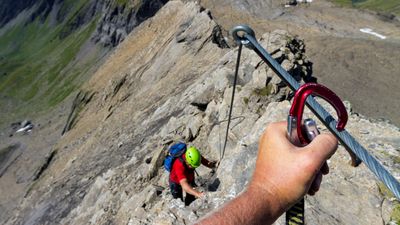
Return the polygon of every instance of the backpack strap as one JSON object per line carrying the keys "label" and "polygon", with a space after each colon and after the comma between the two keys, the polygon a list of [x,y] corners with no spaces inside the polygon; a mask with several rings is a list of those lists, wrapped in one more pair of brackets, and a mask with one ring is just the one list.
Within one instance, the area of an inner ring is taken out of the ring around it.
{"label": "backpack strap", "polygon": [[182,163],[185,167],[186,168],[188,168],[184,159],[183,160],[183,155],[184,157],[185,153],[178,157],[178,158]]}
{"label": "backpack strap", "polygon": [[183,158],[183,156],[186,154],[182,154],[179,158],[178,156],[179,159],[182,163],[186,169],[193,170],[199,177],[199,175],[195,169],[193,168],[188,167],[188,166]]}

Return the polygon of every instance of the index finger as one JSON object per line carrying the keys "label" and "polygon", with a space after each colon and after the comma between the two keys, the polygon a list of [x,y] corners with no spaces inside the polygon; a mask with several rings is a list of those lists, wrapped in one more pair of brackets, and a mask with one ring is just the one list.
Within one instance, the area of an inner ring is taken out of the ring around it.
{"label": "index finger", "polygon": [[284,150],[285,149],[291,149],[296,148],[296,146],[292,144],[288,138],[287,133],[287,123],[286,121],[283,121],[279,122],[274,122],[269,124],[265,130],[264,133],[261,138],[260,143],[261,145],[264,141],[268,141],[267,140],[273,145],[282,146]]}

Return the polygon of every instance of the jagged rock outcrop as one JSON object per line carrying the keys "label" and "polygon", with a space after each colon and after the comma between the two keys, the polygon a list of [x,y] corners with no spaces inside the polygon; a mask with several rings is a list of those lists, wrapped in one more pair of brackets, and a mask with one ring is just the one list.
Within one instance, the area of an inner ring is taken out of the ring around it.
{"label": "jagged rock outcrop", "polygon": [[[35,1],[3,1],[0,5],[0,55],[0,61],[2,65],[0,69],[0,103],[3,107],[0,113],[0,125],[2,130],[6,125],[22,119],[18,117],[33,117],[34,112],[52,110],[77,90],[94,72],[111,51],[138,25],[155,14],[168,0],[162,0],[128,1],[112,0],[68,1],[64,0],[37,0]],[[26,83],[13,81],[23,79]],[[33,108],[28,111],[24,108]]]}
{"label": "jagged rock outcrop", "polygon": [[13,2],[5,1],[0,7],[0,27],[5,25],[25,10],[28,18],[26,23],[30,23],[38,18],[43,24],[47,19],[53,27],[65,22],[65,25],[60,33],[59,37],[62,39],[73,33],[77,29],[95,20],[99,21],[96,27],[96,30],[92,36],[92,40],[96,43],[100,42],[104,46],[115,47],[138,25],[155,14],[168,0],[153,0],[137,1],[133,2],[129,1],[103,0],[92,0],[81,3],[72,3],[62,0],[42,0],[38,1],[11,1]]}
{"label": "jagged rock outcrop", "polygon": [[155,14],[168,0],[157,0],[153,1],[149,0],[144,0],[146,1],[132,2],[128,1],[124,4],[117,4],[113,1],[105,1],[105,2],[102,8],[102,17],[100,18],[100,22],[92,39],[96,42],[100,42],[102,44],[106,46],[110,46],[114,47],[124,40],[125,37],[139,24]]}
{"label": "jagged rock outcrop", "polygon": [[79,114],[80,110],[82,110],[84,106],[88,104],[91,100],[94,94],[93,93],[83,92],[78,92],[72,104],[71,110],[68,116],[67,121],[62,131],[61,135],[62,135],[71,129],[76,121],[75,120]]}
{"label": "jagged rock outcrop", "polygon": [[[231,95],[237,49],[222,48],[213,42],[213,32],[218,25],[209,17],[209,12],[193,2],[170,1],[154,17],[138,26],[137,31],[126,38],[109,59],[83,88],[83,92],[95,93],[76,117],[74,125],[57,144],[57,154],[51,157],[52,163],[41,174],[12,215],[6,219],[5,224],[148,224],[189,224],[237,195],[246,187],[254,168],[259,137],[270,122],[286,120],[292,94],[280,81],[257,55],[247,49],[243,51],[227,149],[218,169],[214,172],[200,166],[198,181],[199,187],[208,192],[207,198],[198,200],[188,207],[171,196],[168,189],[168,175],[161,165],[167,147],[174,141],[185,140],[198,147],[207,158],[220,159]],[[306,198],[306,217],[308,224],[373,224],[388,223],[392,219],[391,212],[400,204],[384,193],[383,188],[368,169],[363,165],[353,169],[348,163],[349,156],[342,146],[330,161],[331,173],[326,177],[317,196]],[[400,129],[384,121],[371,121],[356,114],[351,114],[347,129],[382,162],[396,177],[400,176],[398,161]],[[259,41],[300,82],[308,81],[312,74],[311,64],[307,64],[304,44],[299,38],[291,38],[288,32],[279,30],[260,36]],[[352,111],[349,102],[347,110]],[[281,219],[276,224],[283,224]],[[305,113],[311,117],[310,111]]]}
{"label": "jagged rock outcrop", "polygon": [[34,5],[36,1],[34,0],[5,0],[3,1],[2,2],[2,7],[0,7],[0,27],[1,27],[12,19],[16,17],[19,13],[28,8]]}

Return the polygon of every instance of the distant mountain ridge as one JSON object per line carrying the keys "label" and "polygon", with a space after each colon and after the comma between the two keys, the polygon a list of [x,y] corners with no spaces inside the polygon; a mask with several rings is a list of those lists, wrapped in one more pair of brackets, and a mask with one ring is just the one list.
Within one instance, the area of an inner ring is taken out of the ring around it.
{"label": "distant mountain ridge", "polygon": [[[285,8],[277,1],[233,0],[169,1],[151,18],[147,19],[164,1],[126,0],[66,0],[53,2],[48,13],[48,1],[39,1],[19,12],[0,29],[0,224],[10,225],[31,224],[192,224],[195,220],[233,198],[246,187],[255,165],[259,138],[266,126],[273,122],[286,120],[293,93],[253,51],[243,48],[234,103],[230,105],[238,49],[226,31],[238,23],[247,23],[254,29],[258,42],[299,82],[309,80],[310,76],[332,89],[345,101],[343,90],[353,91],[348,96],[355,96],[371,108],[376,108],[373,103],[389,102],[400,98],[396,93],[380,94],[372,88],[360,88],[360,83],[392,91],[390,83],[398,84],[400,41],[400,29],[368,12],[336,7],[324,0],[315,1],[311,4]],[[348,155],[342,145],[329,162],[331,172],[324,180],[318,195],[306,197],[306,219],[308,224],[400,224],[400,204],[383,184],[377,180],[364,164],[354,169],[348,163]],[[216,172],[200,166],[197,171],[196,180],[200,188],[207,191],[207,198],[198,200],[188,207],[169,193],[168,174],[162,166],[168,146],[177,141],[184,141],[200,149],[207,158],[221,161]],[[345,104],[349,115],[347,130],[396,177],[400,180],[400,129],[385,120],[371,120],[355,108],[356,104],[351,100]],[[373,24],[376,30],[389,37],[386,41],[378,40],[359,32],[358,27]],[[32,132],[16,133],[22,117],[32,116],[32,112],[45,112],[35,118],[29,118],[34,126]],[[229,131],[226,153],[222,159],[221,154],[229,109],[233,109],[232,127]],[[356,80],[356,85],[348,88],[342,84]],[[39,5],[44,5],[41,13],[35,14]],[[309,111],[305,111],[305,117],[315,118]],[[389,107],[396,112],[397,103]],[[363,95],[360,89],[366,89],[369,93]],[[328,131],[319,123],[322,132]],[[275,224],[284,224],[282,219]]]}
{"label": "distant mountain ridge", "polygon": [[[121,42],[139,24],[156,13],[168,0],[161,0],[126,1],[120,0],[79,0],[75,1],[65,0],[45,0],[13,1],[5,0],[0,6],[0,104],[10,106],[0,112],[1,117],[0,124],[12,121],[21,116],[33,115],[31,111],[45,111],[55,106],[66,98],[82,84],[99,64],[100,60],[111,50]],[[30,108],[30,113],[25,109]]]}
{"label": "distant mountain ridge", "polygon": [[32,0],[3,0],[1,4],[0,5],[0,27],[4,26],[7,23],[14,18],[21,12],[26,9],[31,7],[38,1]]}

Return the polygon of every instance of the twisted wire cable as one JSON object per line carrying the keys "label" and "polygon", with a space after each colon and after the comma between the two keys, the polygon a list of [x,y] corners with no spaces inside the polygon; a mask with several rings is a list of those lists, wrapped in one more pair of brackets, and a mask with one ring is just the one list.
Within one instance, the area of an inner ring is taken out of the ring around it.
{"label": "twisted wire cable", "polygon": [[242,48],[242,44],[240,42],[239,45],[237,60],[235,70],[234,80],[232,94],[229,113],[228,120],[225,137],[224,143],[223,147],[222,152],[220,155],[220,162],[224,156],[225,153],[228,136],[231,119],[233,107],[235,91],[235,89],[237,82],[238,73],[240,62]]}
{"label": "twisted wire cable", "polygon": [[[338,131],[336,128],[337,121],[310,95],[307,99],[307,105],[310,109],[340,141],[344,146],[350,150],[359,158],[363,161],[366,165],[375,175],[379,179],[392,191],[396,198],[400,200],[400,184],[376,159],[368,153],[366,149],[357,142],[346,130]],[[287,71],[283,69],[281,65],[272,58],[267,52],[258,42],[255,38],[254,31],[249,27],[243,25],[234,28],[233,35],[236,40],[242,42],[247,47],[255,51],[265,63],[267,63],[274,72],[294,91],[298,89],[300,85]],[[237,35],[238,31],[243,32],[242,36]]]}
{"label": "twisted wire cable", "polygon": [[[338,131],[336,128],[337,121],[310,95],[307,99],[306,103],[308,107],[320,120],[339,140],[345,147],[353,152],[357,157],[363,161],[366,165],[374,174],[381,181],[391,190],[398,200],[400,200],[400,184],[373,156],[369,154],[367,150],[356,141],[346,130]],[[265,63],[267,63],[272,70],[295,92],[301,85],[276,61],[267,52],[258,42],[255,38],[254,32],[247,26],[242,25],[237,29],[244,33],[242,36],[234,35],[235,39],[243,43],[247,47],[255,51]]]}

